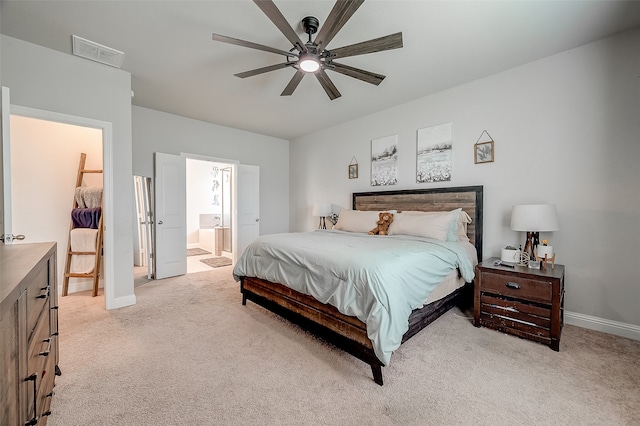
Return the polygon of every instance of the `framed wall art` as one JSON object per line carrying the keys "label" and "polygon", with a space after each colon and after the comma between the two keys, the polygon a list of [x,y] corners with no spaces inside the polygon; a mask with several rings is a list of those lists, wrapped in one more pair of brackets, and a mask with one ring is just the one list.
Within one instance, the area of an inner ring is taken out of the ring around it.
{"label": "framed wall art", "polygon": [[397,184],[397,159],[398,155],[397,148],[397,135],[393,135],[385,137],[373,139],[371,143],[371,186],[380,186],[393,185]]}
{"label": "framed wall art", "polygon": [[348,166],[348,175],[349,179],[357,179],[358,177],[358,164],[356,159],[354,155],[351,162]]}
{"label": "framed wall art", "polygon": [[451,122],[417,130],[417,152],[416,179],[417,183],[429,183],[436,182],[451,181],[452,175],[452,131],[453,127]]}
{"label": "framed wall art", "polygon": [[[474,163],[477,164],[493,162],[494,160],[494,141],[485,129],[478,140],[474,145]],[[485,133],[489,140],[481,142],[480,141]]]}

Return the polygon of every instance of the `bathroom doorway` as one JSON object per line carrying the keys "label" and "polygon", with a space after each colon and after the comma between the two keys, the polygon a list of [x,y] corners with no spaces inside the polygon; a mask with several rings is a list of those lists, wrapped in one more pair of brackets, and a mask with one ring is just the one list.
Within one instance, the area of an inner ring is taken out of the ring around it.
{"label": "bathroom doorway", "polygon": [[233,172],[234,164],[200,159],[186,158],[186,204],[187,240],[187,273],[207,271],[219,267],[231,265],[233,257],[232,231],[233,227],[232,221],[233,203],[232,191],[233,185]]}

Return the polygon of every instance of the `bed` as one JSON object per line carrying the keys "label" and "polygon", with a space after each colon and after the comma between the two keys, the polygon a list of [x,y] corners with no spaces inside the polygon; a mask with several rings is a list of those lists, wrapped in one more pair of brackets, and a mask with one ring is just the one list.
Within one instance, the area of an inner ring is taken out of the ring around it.
{"label": "bed", "polygon": [[[482,216],[483,186],[459,187],[353,193],[351,215],[365,215],[369,212],[389,211],[396,212],[398,232],[410,212],[423,217],[422,212],[444,212],[463,211],[471,221],[465,225],[467,243],[453,243],[412,235],[375,236],[339,230],[262,236],[245,251],[234,267],[234,278],[240,282],[243,306],[250,300],[299,325],[369,364],[376,384],[383,385],[382,367],[388,364],[390,355],[396,348],[454,306],[469,307],[472,297],[473,268],[461,253],[465,250],[473,263],[482,260]],[[416,279],[424,281],[429,293],[410,294],[411,303],[397,303],[393,292],[383,294],[381,309],[378,294],[389,290],[376,290],[382,287],[414,288]],[[429,246],[429,256],[441,258],[450,266],[429,266],[429,270],[420,262],[407,263],[419,247]],[[362,293],[353,278],[366,275],[375,297]],[[296,263],[301,257],[310,262],[307,266],[296,265],[293,274],[286,274],[281,270],[289,268],[288,263]],[[329,267],[324,264],[328,250],[332,250],[339,265]],[[386,256],[396,256],[393,261],[380,268],[374,266]],[[316,251],[294,252],[286,246],[305,248]],[[393,263],[406,272],[401,275],[392,270]],[[400,320],[393,319],[392,313],[400,312]],[[397,243],[405,251],[395,253]]]}

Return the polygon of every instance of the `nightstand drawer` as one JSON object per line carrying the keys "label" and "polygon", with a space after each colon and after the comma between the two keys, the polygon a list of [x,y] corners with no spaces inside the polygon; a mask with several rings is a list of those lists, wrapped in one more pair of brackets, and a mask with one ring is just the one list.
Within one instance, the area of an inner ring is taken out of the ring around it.
{"label": "nightstand drawer", "polygon": [[544,303],[551,303],[552,299],[552,283],[538,280],[534,280],[513,276],[491,273],[487,272],[482,274],[481,283],[482,281],[482,291],[494,293],[505,296],[524,299]]}

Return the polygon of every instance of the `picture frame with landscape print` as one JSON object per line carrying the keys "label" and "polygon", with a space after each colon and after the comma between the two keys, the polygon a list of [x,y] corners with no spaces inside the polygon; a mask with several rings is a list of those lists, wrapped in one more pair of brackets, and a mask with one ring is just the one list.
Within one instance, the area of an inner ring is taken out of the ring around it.
{"label": "picture frame with landscape print", "polygon": [[384,186],[397,184],[397,159],[398,157],[397,146],[398,135],[388,136],[371,140],[371,186]]}
{"label": "picture frame with landscape print", "polygon": [[451,181],[452,177],[452,133],[453,127],[451,122],[417,130],[417,152],[416,179],[417,183],[429,183]]}

